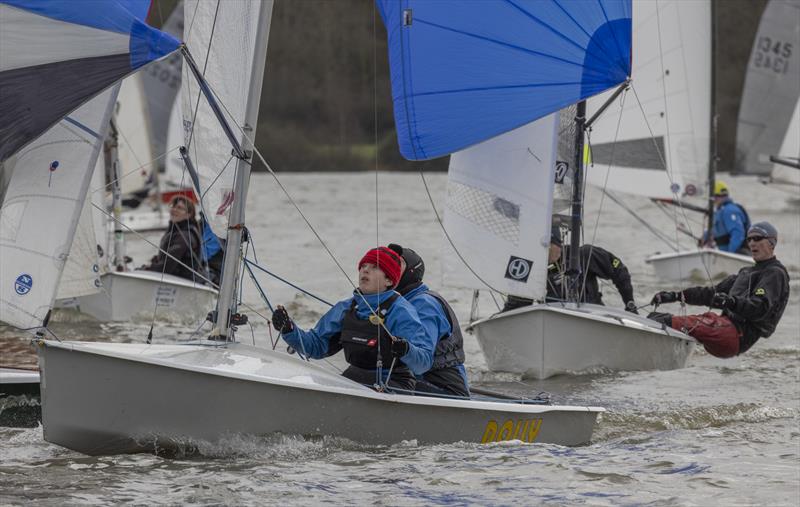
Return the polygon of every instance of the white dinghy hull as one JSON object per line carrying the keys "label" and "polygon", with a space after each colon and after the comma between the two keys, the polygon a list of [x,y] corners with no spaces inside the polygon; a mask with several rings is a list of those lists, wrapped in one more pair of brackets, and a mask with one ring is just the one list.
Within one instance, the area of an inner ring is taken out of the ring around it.
{"label": "white dinghy hull", "polygon": [[152,345],[41,341],[39,345],[39,358],[42,375],[42,416],[45,440],[89,455],[151,451],[200,442],[215,442],[226,436],[240,434],[263,435],[277,432],[307,436],[332,435],[379,446],[413,439],[421,444],[459,442],[490,442],[508,440],[574,445],[589,443],[600,408],[449,399],[378,393],[313,364],[286,354],[235,343],[224,345],[204,344]]}
{"label": "white dinghy hull", "polygon": [[658,277],[663,280],[676,282],[685,281],[706,282],[710,280],[720,280],[728,275],[735,274],[742,268],[753,264],[753,259],[749,256],[707,248],[697,249],[698,250],[676,252],[652,255],[646,258],[645,262],[652,265]]}
{"label": "white dinghy hull", "polygon": [[574,304],[536,304],[497,314],[475,322],[470,327],[474,330],[490,370],[515,373],[531,378],[542,379],[561,374],[588,372],[599,370],[670,370],[684,367],[695,348],[696,340],[675,330],[662,328],[658,323],[623,311],[599,305],[583,304],[579,307]]}
{"label": "white dinghy hull", "polygon": [[199,322],[213,309],[218,292],[210,287],[182,278],[150,271],[133,271],[131,272],[110,272],[101,276],[102,289],[100,293],[62,300],[57,302],[56,308],[73,308],[102,322],[136,320],[149,321],[154,318],[159,321],[190,324]]}
{"label": "white dinghy hull", "polygon": [[122,212],[120,216],[120,222],[123,227],[123,232],[145,232],[164,231],[169,227],[170,217],[168,210],[153,210],[149,209],[141,210],[136,209]]}

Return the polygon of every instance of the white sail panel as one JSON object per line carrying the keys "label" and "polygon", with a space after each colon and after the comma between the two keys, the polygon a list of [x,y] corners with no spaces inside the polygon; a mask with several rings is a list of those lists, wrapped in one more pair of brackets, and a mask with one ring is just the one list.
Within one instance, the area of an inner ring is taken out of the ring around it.
{"label": "white sail panel", "polygon": [[[633,51],[632,90],[628,91],[621,109],[622,99],[612,104],[591,129],[592,164],[586,168],[587,181],[591,184],[609,190],[662,199],[700,198],[706,193],[709,161],[711,117],[711,1],[670,1],[638,0],[633,3]],[[611,91],[589,100],[587,108],[589,117],[607,100]]]}
{"label": "white sail panel", "polygon": [[800,0],[771,0],[763,12],[752,49],[747,69],[737,125],[736,160],[734,170],[736,174],[769,175],[773,168],[769,157],[778,153],[800,96]]}
{"label": "white sail panel", "polygon": [[57,299],[82,296],[96,293],[100,291],[99,265],[97,253],[95,233],[93,226],[91,207],[91,196],[87,193],[81,212],[76,230],[61,276],[57,292]]}
{"label": "white sail panel", "polygon": [[114,114],[115,123],[119,133],[118,138],[118,156],[120,167],[120,184],[123,194],[138,190],[146,186],[148,177],[153,166],[152,162],[155,157],[152,150],[149,117],[141,73],[136,73],[123,80],[120,90]]}
{"label": "white sail panel", "polygon": [[468,269],[446,240],[443,262],[444,281],[449,286],[477,289],[487,289],[478,276],[495,289],[510,294],[537,299],[543,298],[546,291],[547,254],[549,246],[557,140],[558,114],[553,114],[537,121],[452,155],[448,175],[448,186],[444,225],[457,250],[477,276]]}
{"label": "white sail panel", "polygon": [[[791,122],[788,127],[783,142],[777,156],[785,159],[789,159],[795,162],[800,162],[800,101],[798,101],[794,110]],[[800,170],[780,164],[774,164],[771,174],[770,181],[774,183],[785,184],[794,187],[795,191],[800,191]]]}
{"label": "white sail panel", "polygon": [[173,103],[166,134],[167,134],[165,147],[166,155],[164,159],[164,163],[165,169],[164,174],[159,177],[159,183],[162,192],[173,191],[192,187],[192,183],[189,174],[185,170],[184,162],[177,148],[184,145],[182,104],[182,100],[177,100]]}
{"label": "white sail panel", "polygon": [[42,136],[17,154],[14,172],[0,214],[0,320],[26,330],[41,325],[53,303],[61,273],[68,255],[85,199],[100,148],[105,135],[117,89],[117,87],[105,91],[46,131]]}
{"label": "white sail panel", "polygon": [[[244,125],[249,100],[259,100],[260,96],[249,97],[258,30],[266,30],[265,39],[269,37],[269,26],[257,27],[260,9],[272,9],[272,2],[248,0],[221,4],[217,10],[217,3],[194,0],[185,2],[185,27],[184,40],[222,107],[226,110],[236,135],[240,135],[238,127],[245,127],[248,136],[253,137],[256,125]],[[181,90],[185,144],[199,175],[203,208],[213,230],[218,236],[225,237],[227,232],[227,217],[234,201],[233,184],[236,161],[231,154],[231,145],[206,101],[188,67],[184,64]],[[231,30],[214,30],[220,27],[236,27]],[[246,147],[251,143],[243,142]]]}

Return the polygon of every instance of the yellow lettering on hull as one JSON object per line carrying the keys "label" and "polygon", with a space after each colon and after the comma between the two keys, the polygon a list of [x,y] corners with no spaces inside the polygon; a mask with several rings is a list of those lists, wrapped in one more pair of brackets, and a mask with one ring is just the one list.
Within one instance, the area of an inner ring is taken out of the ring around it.
{"label": "yellow lettering on hull", "polygon": [[542,423],[542,418],[532,419],[506,420],[501,424],[497,421],[493,420],[489,420],[486,425],[481,441],[481,443],[499,442],[503,441],[518,440],[529,443],[533,443],[538,436]]}

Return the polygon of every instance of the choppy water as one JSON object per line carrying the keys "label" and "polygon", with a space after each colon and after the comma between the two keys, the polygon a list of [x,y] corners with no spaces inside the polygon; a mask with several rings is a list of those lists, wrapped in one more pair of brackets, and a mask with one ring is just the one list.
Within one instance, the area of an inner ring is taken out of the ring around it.
{"label": "choppy water", "polygon": [[[335,438],[308,440],[294,436],[232,437],[218,443],[191,442],[186,451],[170,457],[148,455],[89,457],[43,442],[41,427],[22,428],[0,427],[0,503],[103,504],[118,502],[149,504],[361,504],[418,505],[422,504],[755,505],[800,505],[800,241],[800,214],[784,193],[746,179],[728,180],[733,197],[746,203],[752,220],[770,219],[782,233],[777,252],[792,274],[792,299],[776,334],[737,359],[721,360],[698,351],[688,367],[678,371],[621,373],[604,372],[536,381],[488,372],[474,336],[466,335],[467,363],[473,383],[524,396],[548,390],[561,401],[606,406],[591,445],[575,448],[536,444],[453,445],[421,446],[411,442],[389,447],[366,446]],[[350,292],[350,286],[268,176],[254,175],[248,212],[259,262],[327,300],[338,300]],[[370,174],[288,174],[282,180],[351,277],[361,253],[376,242],[375,177]],[[379,242],[396,242],[413,247],[427,260],[427,281],[438,286],[441,234],[418,174],[380,174],[379,179]],[[595,243],[617,253],[630,267],[640,305],[662,287],[642,259],[662,246],[614,204],[605,200]],[[101,324],[64,314],[51,328],[63,339],[144,341],[150,323]],[[261,279],[273,303],[286,303],[295,319],[310,326],[326,307],[268,278]],[[27,341],[8,328],[0,328],[0,364],[36,362],[27,352]],[[671,228],[670,219],[641,199],[628,202],[658,227]],[[465,323],[469,310],[469,292],[443,289]],[[590,239],[600,197],[591,191],[587,199],[587,235]],[[268,345],[267,326],[255,321],[253,338],[246,330],[239,339]],[[155,327],[156,340],[189,336],[187,330],[161,325]],[[443,196],[445,175],[427,176],[436,200]],[[265,307],[252,287],[245,288],[245,299],[261,311]],[[128,248],[139,261],[152,252],[142,244]],[[27,398],[0,401],[0,411],[27,403]],[[613,287],[605,289],[608,304],[616,304]],[[493,309],[490,299],[480,302],[484,315]]]}

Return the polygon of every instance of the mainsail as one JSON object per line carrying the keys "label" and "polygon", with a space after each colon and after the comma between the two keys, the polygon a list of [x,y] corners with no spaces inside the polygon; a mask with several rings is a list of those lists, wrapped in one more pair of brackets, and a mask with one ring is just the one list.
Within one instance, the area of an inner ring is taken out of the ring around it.
{"label": "mainsail", "polygon": [[[232,124],[243,127],[247,136],[253,139],[256,128],[254,118],[248,118],[247,113],[260,99],[260,93],[251,93],[251,89],[260,91],[263,75],[254,76],[254,57],[265,58],[266,49],[255,47],[260,30],[265,30],[263,41],[268,40],[269,25],[258,27],[260,9],[269,9],[270,14],[273,3],[250,0],[227,3],[208,2],[200,0],[188,0],[184,3],[185,15],[185,41],[197,64]],[[196,192],[202,199],[202,206],[211,227],[218,236],[225,237],[227,233],[227,217],[235,199],[233,185],[237,159],[231,155],[231,145],[202,92],[185,64],[181,92],[185,144],[199,175],[200,187]],[[235,131],[245,146],[250,145],[240,133]]]}
{"label": "mainsail", "polygon": [[435,2],[420,0],[376,0],[387,31],[395,122],[402,156],[412,160],[429,159],[455,152],[533,121],[624,82],[630,74],[631,4],[630,0],[601,0],[590,2],[521,0],[513,2],[440,0]]}
{"label": "mainsail", "polygon": [[176,39],[150,27],[134,14],[135,9],[150,2],[139,0],[84,0],[80,2],[23,0],[0,0],[0,112],[0,163],[44,132],[51,126],[92,97],[140,67],[177,49],[179,44]]}
{"label": "mainsail", "polygon": [[452,155],[450,162],[444,225],[458,252],[454,252],[450,243],[446,243],[443,267],[446,285],[476,289],[492,288],[505,293],[532,298],[543,298],[546,291],[547,254],[549,243],[559,117],[556,113]]}
{"label": "mainsail", "polygon": [[734,173],[767,176],[772,172],[773,166],[769,156],[779,155],[785,136],[792,130],[787,128],[797,114],[795,107],[800,97],[800,0],[770,0],[763,13],[753,45],[746,73],[737,126],[737,152]]}
{"label": "mainsail", "polygon": [[[119,87],[102,91],[132,71],[176,49],[178,41],[147,26],[144,22],[149,0],[121,0],[70,2],[64,1],[0,0],[0,108],[4,113],[0,121],[0,162],[12,158],[13,173],[0,212],[0,320],[23,329],[36,329],[45,322],[54,301],[81,214],[87,209],[87,194]],[[85,273],[74,280],[70,274],[65,281],[66,292],[85,290]],[[84,248],[92,240],[80,241]],[[94,285],[94,277],[90,274],[89,283]]]}
{"label": "mainsail", "polygon": [[[698,199],[706,195],[710,150],[711,106],[711,1],[672,1],[640,0],[633,3],[633,91],[628,91],[621,108],[613,105],[593,124],[591,136],[591,166],[587,167],[586,176],[589,183],[600,188],[659,199]],[[587,110],[590,117],[605,101],[610,94],[603,94],[589,101]]]}

